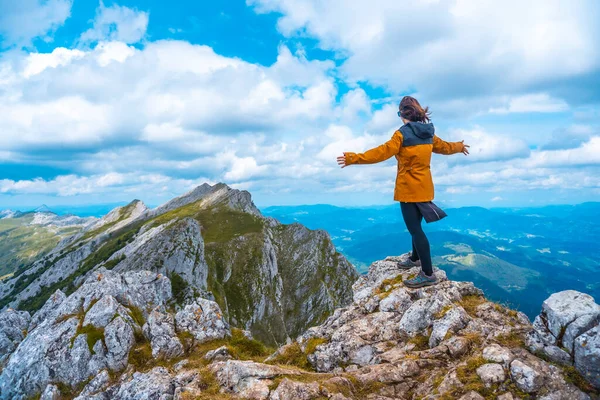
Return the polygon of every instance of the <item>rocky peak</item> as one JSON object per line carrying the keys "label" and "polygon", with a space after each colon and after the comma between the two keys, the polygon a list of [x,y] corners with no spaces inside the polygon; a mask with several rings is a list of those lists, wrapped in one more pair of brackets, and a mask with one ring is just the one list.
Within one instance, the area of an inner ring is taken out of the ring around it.
{"label": "rocky peak", "polygon": [[33,212],[38,213],[52,213],[51,209],[46,205],[44,204],[34,209]]}
{"label": "rocky peak", "polygon": [[223,183],[218,183],[212,186],[206,182],[181,196],[177,197],[162,205],[150,211],[152,216],[157,216],[193,203],[200,203],[201,207],[208,208],[208,207],[222,205],[238,211],[245,212],[257,216],[261,216],[260,212],[253,203],[249,192],[230,188],[229,186]]}
{"label": "rocky peak", "polygon": [[[168,278],[161,274],[145,271],[119,273],[100,269],[90,276],[78,290],[68,297],[58,291],[31,319],[28,313],[6,309],[0,316],[0,343],[11,343],[0,349],[0,363],[4,363],[0,378],[0,398],[21,399],[41,394],[43,400],[68,395],[97,400],[218,398],[280,400],[326,398],[336,400],[438,399],[442,400],[519,399],[598,399],[597,379],[599,348],[598,322],[592,322],[599,306],[587,295],[570,291],[554,294],[544,304],[540,320],[547,331],[531,323],[525,315],[487,300],[472,283],[449,281],[442,270],[434,270],[440,284],[420,289],[408,289],[401,282],[419,271],[398,269],[399,256],[372,263],[367,275],[359,277],[353,285],[353,302],[337,309],[325,321],[310,328],[289,343],[274,351],[253,339],[250,333],[232,327],[224,321],[219,304],[200,296],[180,310],[172,309],[173,297]],[[567,331],[574,332],[585,324],[581,334],[575,333],[573,353],[582,355],[583,364],[564,365],[531,348],[530,338],[540,334],[553,335],[553,345],[568,346]]]}
{"label": "rocky peak", "polygon": [[104,233],[109,233],[117,230],[125,226],[143,216],[148,210],[147,206],[141,201],[136,199],[124,206],[117,207],[112,210],[106,215],[87,227],[85,232],[96,232],[101,230]]}

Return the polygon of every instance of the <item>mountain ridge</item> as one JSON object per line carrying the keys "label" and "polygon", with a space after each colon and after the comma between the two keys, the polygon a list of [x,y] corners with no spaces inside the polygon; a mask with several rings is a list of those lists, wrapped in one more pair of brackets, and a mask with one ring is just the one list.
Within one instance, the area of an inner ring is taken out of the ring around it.
{"label": "mountain ridge", "polygon": [[[309,230],[299,224],[283,225],[271,218],[263,217],[252,201],[250,193],[233,189],[220,183],[212,186],[204,184],[154,209],[149,209],[137,199],[124,206],[116,208],[78,233],[61,241],[51,253],[30,267],[19,271],[11,278],[0,282],[0,307],[17,307],[31,311],[39,309],[49,297],[59,289],[70,295],[96,270],[102,267],[120,272],[148,270],[168,275],[177,285],[177,297],[182,304],[199,293],[219,303],[227,319],[250,330],[267,342],[282,342],[295,335],[308,323],[314,323],[336,307],[349,301],[349,282],[357,277],[356,271],[335,248],[326,232]],[[305,284],[310,290],[295,288],[298,284]],[[307,308],[298,308],[303,303],[312,305]]]}

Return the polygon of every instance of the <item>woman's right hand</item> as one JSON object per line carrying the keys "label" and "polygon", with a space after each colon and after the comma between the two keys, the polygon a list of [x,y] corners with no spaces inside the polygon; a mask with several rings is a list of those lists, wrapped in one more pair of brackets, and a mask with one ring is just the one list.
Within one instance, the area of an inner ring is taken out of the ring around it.
{"label": "woman's right hand", "polygon": [[341,156],[338,156],[337,159],[337,163],[342,167],[340,168],[344,168],[349,165],[347,162],[346,158],[345,153]]}

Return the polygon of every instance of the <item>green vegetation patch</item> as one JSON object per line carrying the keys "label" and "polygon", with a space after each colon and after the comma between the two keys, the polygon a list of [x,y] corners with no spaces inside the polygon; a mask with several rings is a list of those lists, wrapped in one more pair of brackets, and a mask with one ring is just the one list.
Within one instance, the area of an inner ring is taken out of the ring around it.
{"label": "green vegetation patch", "polygon": [[184,279],[176,272],[172,272],[170,275],[171,289],[173,298],[178,305],[183,305],[185,301],[186,296],[189,290],[189,283]]}

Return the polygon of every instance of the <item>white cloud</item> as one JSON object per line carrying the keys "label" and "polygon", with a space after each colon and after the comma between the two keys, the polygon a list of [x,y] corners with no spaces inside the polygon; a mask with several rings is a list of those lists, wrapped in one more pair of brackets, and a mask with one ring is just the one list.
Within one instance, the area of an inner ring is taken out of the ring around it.
{"label": "white cloud", "polygon": [[332,49],[347,57],[340,70],[351,80],[387,85],[395,93],[418,90],[425,98],[441,99],[480,96],[484,93],[512,95],[567,78],[595,71],[600,67],[600,47],[596,44],[600,33],[600,6],[595,0],[584,0],[569,3],[569,8],[559,1],[534,0],[526,2],[515,0],[500,2],[485,2],[477,0],[450,0],[399,2],[394,0],[355,1],[339,0],[326,1],[312,0],[300,2],[293,0],[246,0],[260,12],[274,12],[282,14],[278,21],[278,29],[286,36],[307,36],[317,38],[323,48]]}
{"label": "white cloud", "polygon": [[84,32],[79,39],[83,43],[89,43],[107,41],[118,41],[126,43],[136,43],[144,38],[147,29],[149,16],[148,12],[140,11],[115,4],[109,7],[105,6],[102,0],[96,11],[96,15],[93,21],[93,27]]}
{"label": "white cloud", "polygon": [[[463,163],[478,162],[485,162],[507,160],[526,157],[530,155],[530,149],[526,142],[521,139],[505,134],[495,133],[489,133],[479,126],[472,129],[451,129],[449,137],[442,137],[442,139],[450,141],[457,141],[462,140],[471,147],[469,149],[470,154],[468,158],[464,160],[460,159]],[[457,158],[452,158],[451,161],[457,161]]]}
{"label": "white cloud", "polygon": [[63,175],[51,180],[45,180],[40,178],[29,180],[20,180],[16,181],[8,179],[0,179],[0,193],[19,194],[44,194],[62,196],[73,196],[85,194],[107,194],[122,191],[151,191],[162,192],[166,190],[172,190],[176,193],[181,193],[197,184],[202,182],[180,179],[174,179],[167,176],[156,174],[140,174],[132,172],[127,174],[113,173],[86,176],[72,175]]}
{"label": "white cloud", "polygon": [[548,113],[567,111],[569,107],[565,101],[561,99],[555,99],[545,93],[540,93],[538,94],[532,94],[513,97],[508,99],[508,105],[496,108],[491,108],[489,112],[502,114],[511,113],[531,113],[533,112]]}
{"label": "white cloud", "polygon": [[589,141],[582,143],[579,147],[571,149],[555,150],[545,150],[534,152],[531,157],[526,163],[526,167],[557,167],[585,165],[600,165],[600,136],[592,136]]}
{"label": "white cloud", "polygon": [[9,47],[14,45],[30,47],[33,39],[40,37],[46,41],[52,41],[52,35],[65,21],[70,15],[72,0],[2,0],[0,3],[0,43],[1,47]]}

